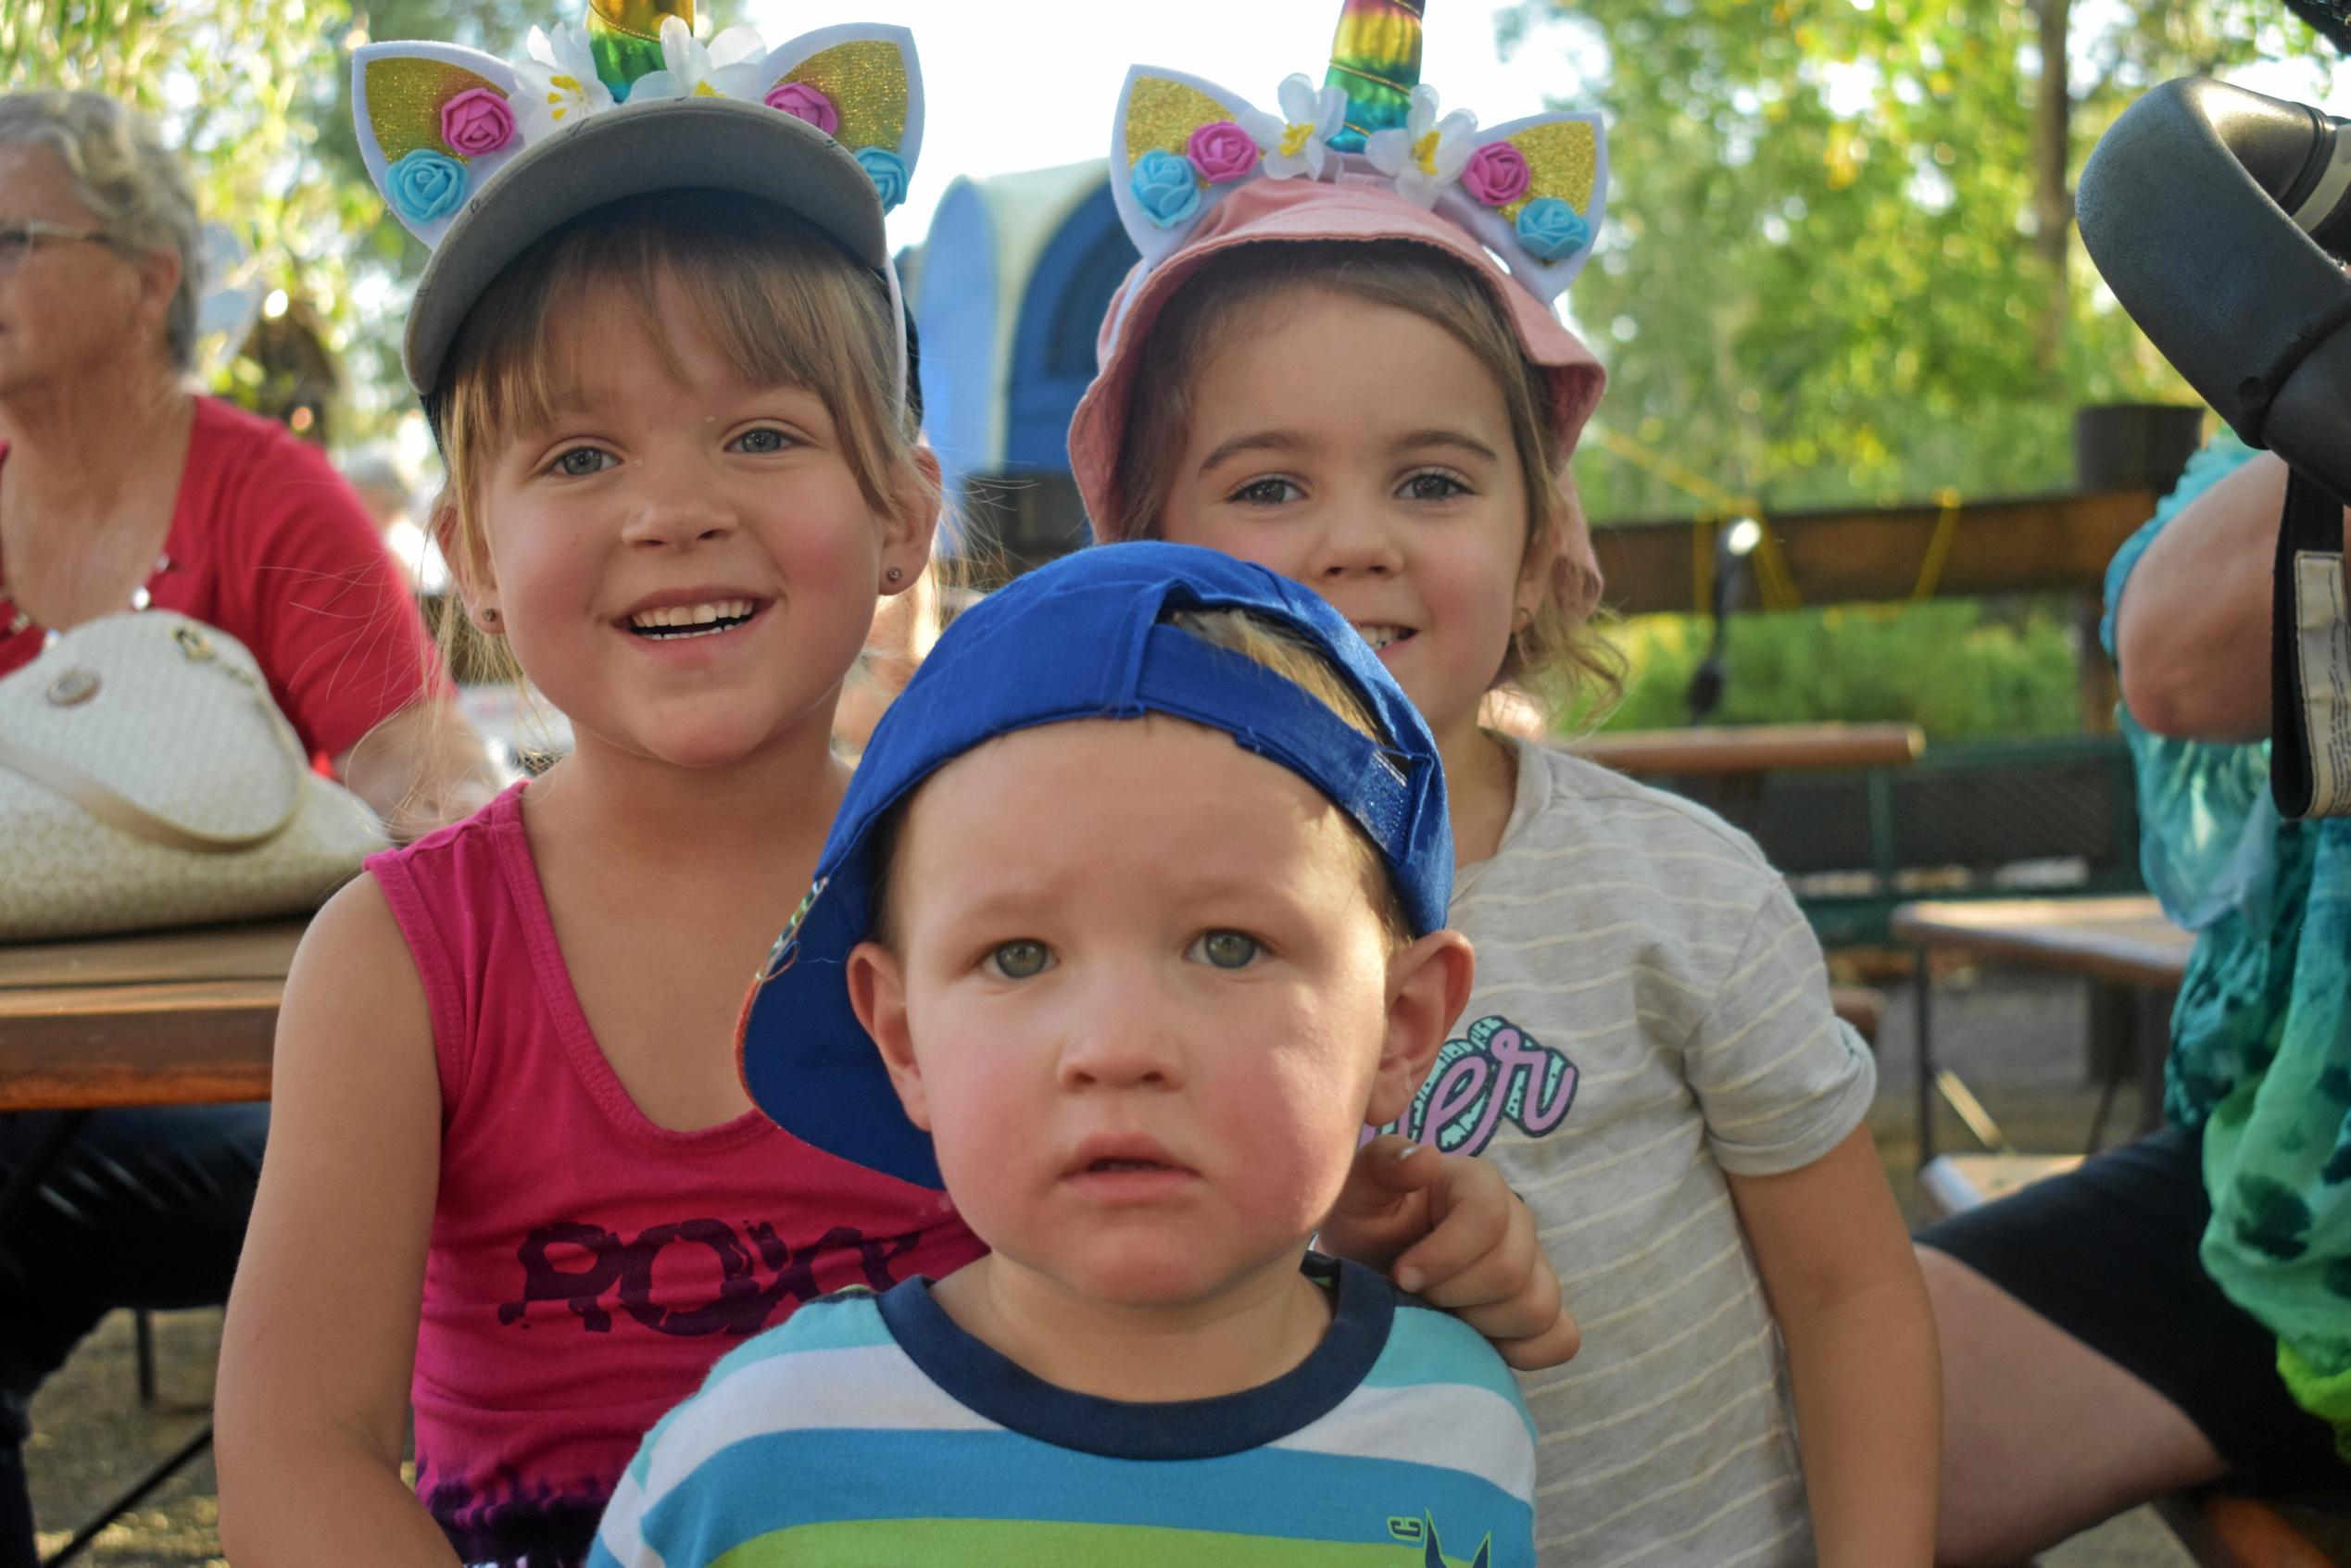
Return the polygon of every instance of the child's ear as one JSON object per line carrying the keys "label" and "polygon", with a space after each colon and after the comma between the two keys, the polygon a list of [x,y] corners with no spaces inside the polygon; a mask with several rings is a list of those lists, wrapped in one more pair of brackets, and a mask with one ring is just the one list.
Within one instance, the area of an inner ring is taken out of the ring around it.
{"label": "child's ear", "polygon": [[1524,629],[1550,596],[1570,527],[1570,517],[1562,514],[1560,503],[1546,507],[1533,525],[1522,560],[1514,595],[1514,631]]}
{"label": "child's ear", "polygon": [[478,539],[468,541],[461,527],[454,485],[446,485],[433,504],[426,521],[426,533],[439,551],[450,573],[453,585],[469,616],[485,630],[494,622],[500,605],[494,568],[485,545]]}
{"label": "child's ear", "polygon": [[929,1131],[926,1094],[909,1035],[902,970],[896,956],[880,943],[869,941],[859,944],[849,956],[846,977],[852,1007],[860,1022],[875,1043],[909,1119],[918,1127]]}
{"label": "child's ear", "polygon": [[1386,1035],[1364,1124],[1379,1127],[1402,1115],[1423,1085],[1455,1019],[1466,1005],[1474,981],[1475,960],[1468,939],[1458,932],[1440,929],[1397,951],[1389,960]]}
{"label": "child's ear", "polygon": [[[912,471],[902,478],[893,497],[892,514],[886,520],[882,556],[885,571],[879,589],[885,595],[903,592],[914,583],[929,559],[940,510],[941,467],[937,456],[925,441],[917,444],[911,453]],[[889,575],[894,567],[899,575]]]}

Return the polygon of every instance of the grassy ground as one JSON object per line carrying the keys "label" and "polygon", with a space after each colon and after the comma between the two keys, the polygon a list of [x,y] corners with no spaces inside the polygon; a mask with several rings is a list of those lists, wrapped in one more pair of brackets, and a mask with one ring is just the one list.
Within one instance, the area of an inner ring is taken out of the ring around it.
{"label": "grassy ground", "polygon": [[[89,1340],[35,1402],[36,1433],[28,1455],[44,1553],[63,1546],[74,1525],[111,1500],[150,1464],[177,1447],[207,1421],[219,1313],[170,1314],[157,1320],[158,1399],[153,1410],[137,1405],[130,1319],[119,1313]],[[1944,981],[1935,1022],[1939,1060],[1960,1072],[2016,1146],[2031,1151],[2079,1149],[2097,1097],[2083,1074],[2084,1001],[2078,985],[2000,973]],[[183,1568],[220,1562],[214,1474],[207,1455],[99,1537],[82,1561],[109,1568]],[[1898,1195],[1917,1219],[1909,1073],[1912,1045],[1907,1000],[1897,991],[1878,1044],[1882,1081],[1871,1121]],[[2046,1554],[2045,1568],[2185,1568],[2190,1561],[2149,1512],[2140,1509]],[[2128,1089],[2111,1111],[2108,1142],[2128,1135],[2138,1112]],[[1970,1147],[1956,1119],[1946,1118],[1937,1135],[1943,1149]]]}

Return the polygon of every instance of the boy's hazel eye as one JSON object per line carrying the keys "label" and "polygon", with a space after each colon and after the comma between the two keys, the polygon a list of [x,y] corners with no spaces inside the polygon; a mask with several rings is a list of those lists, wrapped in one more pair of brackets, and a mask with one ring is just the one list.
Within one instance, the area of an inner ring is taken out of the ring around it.
{"label": "boy's hazel eye", "polygon": [[737,438],[735,445],[743,452],[758,455],[773,454],[784,450],[788,443],[783,432],[772,429],[759,429],[748,432]]}
{"label": "boy's hazel eye", "polygon": [[1045,970],[1050,959],[1049,949],[1040,941],[1020,940],[999,945],[990,955],[990,963],[1001,976],[1014,980],[1032,977]]}
{"label": "boy's hazel eye", "polygon": [[1208,963],[1220,969],[1234,970],[1245,967],[1259,954],[1259,946],[1255,939],[1242,933],[1229,930],[1219,930],[1207,933],[1198,941],[1199,951]]}

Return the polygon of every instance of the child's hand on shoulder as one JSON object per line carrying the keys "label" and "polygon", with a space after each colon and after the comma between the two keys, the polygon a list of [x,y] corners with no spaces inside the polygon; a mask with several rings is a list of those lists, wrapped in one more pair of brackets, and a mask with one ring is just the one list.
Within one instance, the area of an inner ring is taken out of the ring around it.
{"label": "child's hand on shoulder", "polygon": [[1564,1306],[1559,1281],[1538,1241],[1532,1215],[1492,1166],[1470,1157],[1448,1155],[1389,1134],[1360,1148],[1344,1189],[1318,1234],[1323,1250],[1382,1269],[1397,1286],[1459,1317],[1490,1340],[1507,1363],[1524,1372],[1566,1362],[1579,1348],[1579,1331]]}

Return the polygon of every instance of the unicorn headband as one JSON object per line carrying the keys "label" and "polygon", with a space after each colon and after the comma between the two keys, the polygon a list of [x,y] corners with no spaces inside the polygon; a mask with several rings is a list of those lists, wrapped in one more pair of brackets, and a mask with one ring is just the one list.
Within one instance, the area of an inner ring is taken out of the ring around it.
{"label": "unicorn headband", "polygon": [[770,201],[815,226],[883,282],[898,328],[898,394],[905,407],[909,377],[902,299],[882,219],[904,198],[924,132],[921,80],[911,35],[904,28],[855,24],[819,29],[769,49],[750,28],[729,28],[705,44],[692,37],[693,0],[590,0],[584,29],[531,30],[524,57],[510,63],[475,49],[428,42],[367,44],[354,54],[353,110],[365,167],[395,215],[432,252],[409,316],[404,359],[410,384],[433,406],[446,357],[467,313],[497,274],[536,240],[568,220],[610,201],[672,189],[716,189]]}
{"label": "unicorn headband", "polygon": [[1179,249],[1215,205],[1250,182],[1267,179],[1380,185],[1455,222],[1501,258],[1511,279],[1548,307],[1588,262],[1603,215],[1606,182],[1605,134],[1596,113],[1545,113],[1479,131],[1475,114],[1461,109],[1440,118],[1436,91],[1419,83],[1423,0],[1345,0],[1329,66],[1319,91],[1302,72],[1281,82],[1276,116],[1201,78],[1145,66],[1131,69],[1118,101],[1112,159],[1113,199],[1125,227],[1142,256],[1144,274]]}

